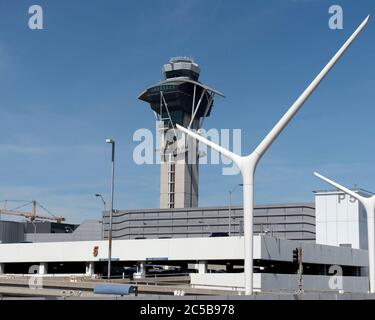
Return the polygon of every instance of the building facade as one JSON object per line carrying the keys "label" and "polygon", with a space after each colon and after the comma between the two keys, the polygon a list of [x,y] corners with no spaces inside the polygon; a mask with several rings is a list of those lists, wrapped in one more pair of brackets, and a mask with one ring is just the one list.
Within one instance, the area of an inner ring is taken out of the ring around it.
{"label": "building facade", "polygon": [[[173,238],[209,237],[220,236],[239,236],[243,234],[243,207],[235,206],[230,209],[226,207],[221,207],[158,209],[116,210],[113,216],[113,239],[150,239]],[[255,207],[254,216],[254,234],[268,234],[278,238],[292,240],[315,241],[315,208],[313,203],[263,205]],[[104,235],[107,239],[109,222],[108,213],[103,216]]]}
{"label": "building facade", "polygon": [[[368,249],[367,234],[367,218],[365,209],[362,204],[352,197],[340,191],[315,191],[316,215],[316,243],[337,246],[348,246],[359,249]],[[365,197],[369,197],[373,194],[362,189],[354,190],[354,191]]]}

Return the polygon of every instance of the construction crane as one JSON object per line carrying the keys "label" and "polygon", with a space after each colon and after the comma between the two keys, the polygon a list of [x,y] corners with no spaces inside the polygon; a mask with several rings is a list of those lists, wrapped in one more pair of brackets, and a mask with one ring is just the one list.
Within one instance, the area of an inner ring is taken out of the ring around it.
{"label": "construction crane", "polygon": [[[0,217],[3,213],[3,215],[8,215],[25,217],[31,221],[39,220],[42,221],[54,221],[58,223],[65,221],[65,218],[61,216],[56,216],[54,215],[47,209],[39,203],[37,201],[33,200],[16,207],[12,209],[6,209],[6,206],[8,202],[20,201],[21,200],[3,200],[4,204],[4,209],[0,209]],[[37,207],[39,207],[45,211],[49,214],[49,216],[45,215],[41,215],[37,213]],[[20,209],[31,204],[31,212],[21,211],[18,210]],[[21,201],[24,202],[26,201]]]}

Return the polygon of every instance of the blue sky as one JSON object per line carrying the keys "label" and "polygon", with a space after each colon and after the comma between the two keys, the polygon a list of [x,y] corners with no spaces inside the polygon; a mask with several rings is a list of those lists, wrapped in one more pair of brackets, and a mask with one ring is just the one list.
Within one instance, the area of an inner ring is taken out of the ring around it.
{"label": "blue sky", "polygon": [[[159,207],[159,165],[138,166],[133,163],[132,154],[136,143],[132,141],[133,132],[140,128],[154,129],[154,117],[147,104],[137,100],[137,95],[146,87],[161,79],[161,66],[175,55],[191,55],[201,66],[201,81],[225,93],[226,99],[217,99],[212,114],[205,122],[205,128],[242,128],[242,152],[247,153],[256,145],[365,17],[375,11],[375,1],[274,0],[264,1],[219,1],[215,0],[137,1],[103,0],[27,1],[0,0],[0,199],[38,200],[57,215],[64,215],[73,223],[88,218],[99,218],[102,205],[92,194],[99,192],[108,198],[110,167],[110,146],[103,142],[109,136],[117,141],[115,207],[121,209]],[[375,175],[373,137],[375,82],[375,22],[371,19],[369,25],[328,76],[264,157],[256,170],[255,203],[271,203],[313,201],[312,190],[328,187],[313,176],[314,169],[349,186],[356,185],[375,192]],[[222,176],[222,165],[205,165],[200,168],[200,206],[227,205],[227,191],[240,181],[240,176]],[[44,30],[32,31],[28,28],[28,8],[34,3],[44,8]],[[344,30],[328,29],[328,7],[333,4],[340,4],[344,11]],[[242,196],[239,188],[233,196],[235,203],[241,203]]]}

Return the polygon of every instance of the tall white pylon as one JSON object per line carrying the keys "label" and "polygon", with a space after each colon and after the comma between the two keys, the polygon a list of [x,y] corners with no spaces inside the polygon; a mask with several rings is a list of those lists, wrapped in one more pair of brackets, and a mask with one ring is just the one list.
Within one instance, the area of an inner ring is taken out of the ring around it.
{"label": "tall white pylon", "polygon": [[230,151],[183,127],[177,124],[178,129],[195,139],[207,145],[225,156],[234,162],[239,168],[242,175],[243,183],[244,240],[244,265],[245,287],[245,294],[250,296],[253,292],[253,201],[254,177],[256,167],[260,159],[273,142],[297,112],[327,74],[362,30],[368,22],[369,15],[366,18],[338,51],[294,103],[251,154],[244,156],[237,155]]}
{"label": "tall white pylon", "polygon": [[353,191],[315,172],[314,171],[315,176],[316,176],[334,187],[340,190],[358,200],[365,208],[367,216],[368,243],[369,267],[369,285],[370,293],[375,293],[375,231],[375,222],[374,218],[375,204],[375,195],[371,197],[364,197]]}

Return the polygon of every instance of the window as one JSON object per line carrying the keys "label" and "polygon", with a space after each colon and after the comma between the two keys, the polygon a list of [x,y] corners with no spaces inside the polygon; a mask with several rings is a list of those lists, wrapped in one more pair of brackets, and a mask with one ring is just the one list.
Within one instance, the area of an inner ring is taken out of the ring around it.
{"label": "window", "polygon": [[[183,123],[183,112],[181,111],[170,111],[170,117],[173,124],[177,124],[175,123],[182,125]],[[167,111],[166,110],[164,111],[162,113],[162,118],[165,119],[169,119],[169,116]],[[172,127],[170,123],[169,122],[169,127]],[[164,110],[164,108],[162,109]]]}

